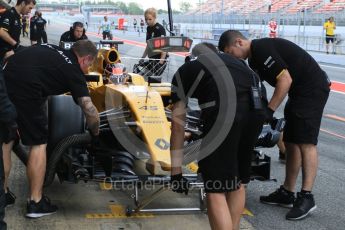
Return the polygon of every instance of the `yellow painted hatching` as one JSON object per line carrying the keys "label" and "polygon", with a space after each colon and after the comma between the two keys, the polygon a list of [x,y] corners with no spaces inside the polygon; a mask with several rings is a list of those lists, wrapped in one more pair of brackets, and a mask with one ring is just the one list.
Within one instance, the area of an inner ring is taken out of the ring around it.
{"label": "yellow painted hatching", "polygon": [[111,213],[96,213],[86,214],[85,218],[86,217],[88,219],[107,219],[126,218],[151,218],[155,216],[153,215],[148,213],[142,214],[144,213],[132,213],[131,216],[127,216],[126,213],[126,208],[121,205],[109,205],[109,207],[111,211]]}

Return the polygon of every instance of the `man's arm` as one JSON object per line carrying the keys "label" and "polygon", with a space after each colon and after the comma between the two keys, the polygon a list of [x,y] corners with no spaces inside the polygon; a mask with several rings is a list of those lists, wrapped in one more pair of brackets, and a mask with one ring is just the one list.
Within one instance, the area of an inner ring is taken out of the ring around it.
{"label": "man's arm", "polygon": [[171,170],[171,174],[174,175],[182,173],[182,169],[181,168],[183,160],[184,137],[184,132],[185,120],[186,114],[185,103],[181,101],[175,103],[172,110],[172,129],[170,142],[171,146],[170,145],[171,163],[172,168]]}
{"label": "man's arm", "polygon": [[289,74],[288,70],[285,69],[278,77],[277,75],[277,80],[274,92],[272,97],[268,105],[268,107],[272,109],[274,111],[277,109],[282,102],[286,96],[289,90],[292,83],[292,79],[290,74]]}
{"label": "man's arm", "polygon": [[9,44],[9,45],[14,46],[17,44],[17,41],[16,41],[11,37],[7,31],[2,28],[1,30],[0,28],[0,38]]}
{"label": "man's arm", "polygon": [[164,64],[166,56],[167,56],[167,53],[165,52],[161,52],[161,58],[160,56],[161,61],[160,59],[159,64]]}
{"label": "man's arm", "polygon": [[91,100],[91,98],[86,96],[87,97],[82,97],[78,98],[78,103],[81,108],[83,111],[86,118],[86,120],[88,127],[94,136],[98,136],[99,134],[99,127],[100,121],[98,112],[96,108],[93,104]]}

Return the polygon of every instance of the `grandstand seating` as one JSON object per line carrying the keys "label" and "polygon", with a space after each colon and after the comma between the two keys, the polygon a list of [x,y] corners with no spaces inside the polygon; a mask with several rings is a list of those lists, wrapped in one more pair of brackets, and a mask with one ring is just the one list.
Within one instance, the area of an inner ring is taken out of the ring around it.
{"label": "grandstand seating", "polygon": [[324,2],[323,0],[305,0],[303,1],[297,1],[297,3],[291,7],[287,9],[287,12],[290,13],[295,13],[299,12],[303,10],[307,10],[313,8],[314,8]]}
{"label": "grandstand seating", "polygon": [[333,0],[333,1],[326,4],[322,7],[318,9],[315,11],[316,13],[327,12],[333,12],[340,11],[345,9],[345,0]]}
{"label": "grandstand seating", "polygon": [[271,12],[271,13],[275,13],[285,8],[286,7],[287,7],[293,3],[293,0],[275,0],[277,1],[272,1]]}
{"label": "grandstand seating", "polygon": [[290,14],[294,14],[301,11],[305,9],[316,13],[325,12],[333,12],[338,11],[345,10],[345,0],[334,0],[330,2],[325,2],[325,0],[263,0],[207,0],[192,11],[188,14],[205,14],[220,13],[222,6],[223,1],[223,10],[224,14],[233,14],[233,13],[246,15],[252,13],[269,13],[268,7],[270,3],[271,5],[270,13],[285,12]]}

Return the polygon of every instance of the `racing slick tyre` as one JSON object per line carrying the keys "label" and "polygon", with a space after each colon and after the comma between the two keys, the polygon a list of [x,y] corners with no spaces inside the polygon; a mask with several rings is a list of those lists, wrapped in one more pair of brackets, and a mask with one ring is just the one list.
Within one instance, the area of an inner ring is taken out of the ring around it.
{"label": "racing slick tyre", "polygon": [[85,126],[84,117],[83,113],[81,109],[73,100],[72,96],[66,95],[60,95],[56,96],[51,96],[48,101],[48,117],[49,133],[48,148],[47,146],[48,159],[50,156],[50,154],[58,143],[64,138],[76,134],[80,134],[85,132]]}

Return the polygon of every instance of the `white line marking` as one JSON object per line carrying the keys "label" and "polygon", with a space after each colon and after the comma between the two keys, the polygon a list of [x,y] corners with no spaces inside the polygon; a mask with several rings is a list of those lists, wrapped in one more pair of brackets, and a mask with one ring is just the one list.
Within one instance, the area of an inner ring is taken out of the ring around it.
{"label": "white line marking", "polygon": [[331,90],[331,92],[337,93],[345,95],[345,93],[343,92],[337,91],[335,90]]}
{"label": "white line marking", "polygon": [[344,82],[336,81],[331,81],[332,83],[335,82],[333,83],[345,84]]}
{"label": "white line marking", "polygon": [[344,67],[336,66],[329,65],[319,64],[321,67],[331,68],[345,70],[345,65]]}

